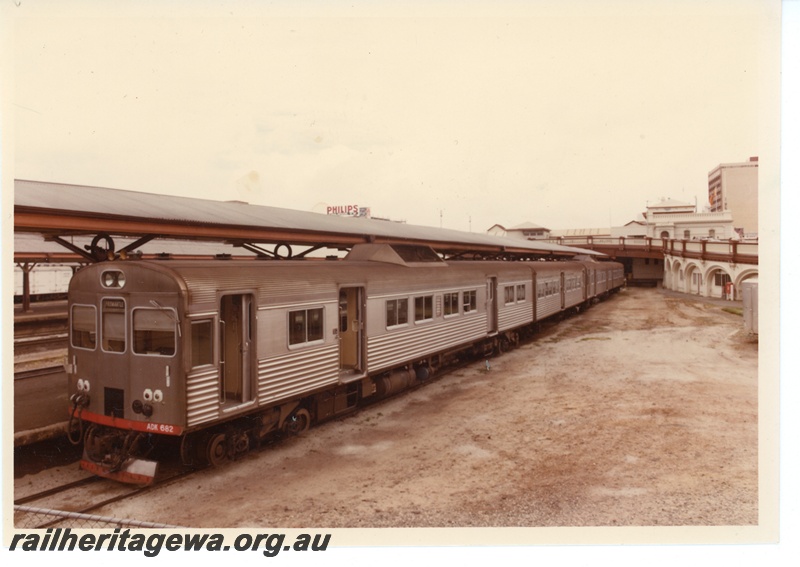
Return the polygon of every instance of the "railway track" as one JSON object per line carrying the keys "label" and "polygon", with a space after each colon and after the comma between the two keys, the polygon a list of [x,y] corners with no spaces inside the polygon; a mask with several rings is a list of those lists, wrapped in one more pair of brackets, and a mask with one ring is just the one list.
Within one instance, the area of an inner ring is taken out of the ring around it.
{"label": "railway track", "polygon": [[[31,502],[37,502],[37,509],[55,510],[79,514],[87,514],[115,503],[166,487],[187,477],[198,469],[189,469],[177,472],[165,478],[150,486],[142,487],[127,485],[95,476],[86,477],[51,488],[15,499],[14,506],[24,508],[17,510],[17,514],[23,515],[28,513],[24,507]],[[64,524],[67,520],[60,518],[31,527],[35,529],[45,529],[60,524]],[[24,519],[15,517],[15,524],[20,524]]]}
{"label": "railway track", "polygon": [[67,332],[59,333],[35,335],[14,338],[14,352],[15,356],[27,355],[49,351],[67,348],[68,334]]}
{"label": "railway track", "polygon": [[14,380],[23,380],[63,373],[65,369],[60,365],[54,365],[38,368],[34,368],[26,370],[15,371],[14,376]]}
{"label": "railway track", "polygon": [[26,319],[16,318],[14,324],[14,353],[17,357],[56,349],[67,348],[68,334],[67,313],[55,314],[38,317],[34,316]]}
{"label": "railway track", "polygon": [[37,501],[59,494],[77,487],[80,487],[100,481],[101,477],[90,476],[92,477],[87,477],[36,493],[19,498],[14,500],[14,505],[22,505]]}

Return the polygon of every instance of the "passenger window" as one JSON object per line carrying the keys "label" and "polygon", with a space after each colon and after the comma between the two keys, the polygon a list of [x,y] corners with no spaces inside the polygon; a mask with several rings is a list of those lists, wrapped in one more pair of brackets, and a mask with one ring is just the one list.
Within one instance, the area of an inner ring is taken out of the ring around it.
{"label": "passenger window", "polygon": [[429,296],[415,297],[415,322],[419,322],[433,319],[433,295],[427,295]]}
{"label": "passenger window", "polygon": [[211,320],[193,321],[191,325],[192,367],[196,367],[206,365],[210,365],[214,363],[213,350],[213,323]]}
{"label": "passenger window", "polygon": [[515,290],[514,286],[506,286],[504,289],[505,303],[507,305],[515,303]]}
{"label": "passenger window", "polygon": [[291,346],[323,340],[323,309],[320,308],[306,310],[294,311],[289,312],[289,345]]}
{"label": "passenger window", "polygon": [[447,316],[451,315],[455,315],[459,313],[459,294],[460,293],[456,292],[451,293],[444,293],[444,315]]}
{"label": "passenger window", "polygon": [[476,290],[471,290],[463,292],[463,309],[465,313],[474,312],[477,308],[477,294]]}
{"label": "passenger window", "polygon": [[408,324],[408,299],[395,299],[386,301],[386,326],[390,327]]}
{"label": "passenger window", "polygon": [[125,351],[126,347],[126,338],[125,329],[126,325],[125,308],[125,303],[123,299],[113,298],[107,298],[102,300],[102,350],[108,352],[121,353]]}
{"label": "passenger window", "polygon": [[138,308],[133,310],[133,349],[136,354],[167,356],[173,356],[176,351],[176,324],[177,317],[172,309],[162,309]]}
{"label": "passenger window", "polygon": [[72,317],[71,321],[72,325],[72,346],[77,348],[90,349],[92,350],[96,348],[96,308],[93,306],[73,305],[72,310]]}
{"label": "passenger window", "polygon": [[526,289],[524,284],[522,285],[517,285],[516,294],[516,298],[518,302],[523,301],[526,299]]}

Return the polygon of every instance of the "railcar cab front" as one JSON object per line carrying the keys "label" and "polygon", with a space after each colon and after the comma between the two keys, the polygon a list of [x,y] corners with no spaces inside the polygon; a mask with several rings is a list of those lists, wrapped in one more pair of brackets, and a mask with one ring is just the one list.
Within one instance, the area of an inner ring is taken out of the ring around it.
{"label": "railcar cab front", "polygon": [[84,436],[84,456],[82,466],[100,475],[147,483],[155,473],[155,465],[133,458],[134,454],[146,453],[153,434],[180,435],[185,426],[182,408],[185,396],[182,384],[184,350],[181,323],[184,311],[183,292],[179,281],[166,271],[132,262],[123,264],[97,264],[80,270],[71,280],[68,303],[70,322],[68,357],[65,365],[69,382],[71,439],[76,443]]}

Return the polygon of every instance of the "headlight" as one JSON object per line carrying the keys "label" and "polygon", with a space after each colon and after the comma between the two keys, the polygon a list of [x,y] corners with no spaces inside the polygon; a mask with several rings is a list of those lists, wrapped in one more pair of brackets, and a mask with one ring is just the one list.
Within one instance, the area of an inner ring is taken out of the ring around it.
{"label": "headlight", "polygon": [[160,390],[155,390],[153,393],[153,401],[157,403],[159,403],[163,401],[163,392]]}
{"label": "headlight", "polygon": [[143,395],[144,400],[149,402],[153,400],[153,394],[152,390],[148,388],[144,390]]}
{"label": "headlight", "polygon": [[107,288],[121,288],[125,286],[126,281],[124,273],[120,271],[116,270],[109,270],[103,272],[101,277],[102,285]]}

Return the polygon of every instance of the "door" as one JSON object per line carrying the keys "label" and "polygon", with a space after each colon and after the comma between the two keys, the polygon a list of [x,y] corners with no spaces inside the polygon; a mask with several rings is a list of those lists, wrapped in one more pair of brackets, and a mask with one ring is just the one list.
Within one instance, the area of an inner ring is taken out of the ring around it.
{"label": "door", "polygon": [[488,330],[489,335],[498,331],[498,314],[497,291],[497,278],[491,276],[487,281],[487,299],[486,303]]}
{"label": "door", "polygon": [[340,369],[345,372],[353,372],[360,373],[364,371],[363,341],[364,319],[364,287],[347,287],[340,289],[339,300],[339,328],[340,350]]}
{"label": "door", "polygon": [[251,295],[247,294],[223,295],[220,306],[220,372],[221,376],[220,391],[221,403],[233,405],[250,401],[252,397],[253,343],[253,300]]}

